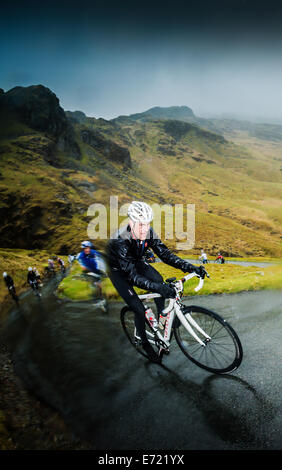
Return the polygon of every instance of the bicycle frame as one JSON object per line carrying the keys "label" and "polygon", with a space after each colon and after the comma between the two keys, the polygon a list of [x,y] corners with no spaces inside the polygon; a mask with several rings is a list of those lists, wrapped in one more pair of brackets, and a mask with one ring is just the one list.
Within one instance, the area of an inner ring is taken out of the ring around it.
{"label": "bicycle frame", "polygon": [[[153,340],[156,334],[160,341],[164,342],[167,347],[169,347],[172,334],[172,328],[175,315],[177,316],[179,320],[187,330],[201,346],[205,347],[206,343],[202,341],[194,330],[194,329],[201,334],[208,341],[211,339],[202,329],[191,316],[189,313],[184,315],[181,309],[180,293],[183,291],[183,282],[184,282],[196,276],[196,273],[192,273],[185,276],[182,280],[178,280],[175,284],[178,292],[176,298],[170,299],[168,307],[164,309],[163,313],[167,314],[167,318],[166,322],[164,335],[162,335],[158,329],[154,330],[155,335],[149,332],[147,332],[152,338],[150,342],[154,342]],[[161,297],[160,294],[155,293],[151,294],[143,294],[138,296],[142,301],[149,300],[159,297]],[[204,281],[201,277],[199,283],[194,290],[197,292],[202,288]]]}

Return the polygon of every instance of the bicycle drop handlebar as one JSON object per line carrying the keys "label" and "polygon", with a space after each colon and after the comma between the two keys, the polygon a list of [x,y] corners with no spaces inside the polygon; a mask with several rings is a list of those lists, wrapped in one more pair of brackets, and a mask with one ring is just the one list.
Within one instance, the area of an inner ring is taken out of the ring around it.
{"label": "bicycle drop handlebar", "polygon": [[[182,284],[183,283],[193,278],[194,277],[198,277],[196,273],[191,273],[185,276],[185,277],[181,279]],[[203,286],[204,282],[204,280],[203,278],[199,278],[199,282],[198,284],[194,289],[196,292],[200,290]]]}
{"label": "bicycle drop handlebar", "polygon": [[[199,277],[195,272],[193,272],[183,277],[181,280],[175,281],[174,286],[177,290],[177,292],[181,292],[183,289],[183,283],[193,278],[194,277]],[[175,298],[171,298],[170,300],[169,298],[169,304],[167,308],[163,310],[163,313],[167,313],[171,311],[173,307],[174,301],[175,303]],[[204,281],[204,277],[200,277],[200,278],[198,285],[193,289],[197,292],[203,287]],[[208,277],[209,278],[210,277],[206,271],[204,269],[204,275]]]}

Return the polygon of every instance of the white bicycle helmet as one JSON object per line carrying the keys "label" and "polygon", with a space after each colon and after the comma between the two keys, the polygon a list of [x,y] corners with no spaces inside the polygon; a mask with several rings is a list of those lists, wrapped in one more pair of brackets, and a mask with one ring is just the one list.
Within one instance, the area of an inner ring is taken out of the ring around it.
{"label": "white bicycle helmet", "polygon": [[30,272],[34,269],[32,267],[28,267],[28,271]]}
{"label": "white bicycle helmet", "polygon": [[130,205],[128,209],[128,217],[134,222],[150,223],[153,219],[153,212],[151,208],[147,203],[143,202],[133,201]]}
{"label": "white bicycle helmet", "polygon": [[81,247],[84,248],[91,247],[89,248],[93,247],[93,243],[90,241],[84,241],[81,243]]}
{"label": "white bicycle helmet", "polygon": [[7,272],[3,272],[3,276],[4,278],[7,277]]}

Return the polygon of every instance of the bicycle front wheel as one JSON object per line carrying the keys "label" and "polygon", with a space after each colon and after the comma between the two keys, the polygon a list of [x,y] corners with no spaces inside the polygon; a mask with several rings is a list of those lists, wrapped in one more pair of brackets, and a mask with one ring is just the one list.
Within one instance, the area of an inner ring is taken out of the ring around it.
{"label": "bicycle front wheel", "polygon": [[[174,327],[175,337],[178,344],[183,353],[194,363],[198,366],[213,373],[223,374],[233,371],[238,368],[242,361],[243,355],[243,351],[241,343],[238,336],[232,327],[226,321],[213,311],[197,306],[184,306],[183,313],[187,319],[191,318],[195,322],[194,326],[190,323],[194,331],[204,344],[202,345],[188,332],[185,326],[177,319]],[[197,324],[201,329],[197,329]]]}

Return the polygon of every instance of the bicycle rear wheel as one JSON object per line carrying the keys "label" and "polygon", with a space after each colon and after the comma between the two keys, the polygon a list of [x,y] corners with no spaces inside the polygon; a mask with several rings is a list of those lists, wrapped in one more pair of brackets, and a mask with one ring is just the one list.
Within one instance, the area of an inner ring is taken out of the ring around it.
{"label": "bicycle rear wheel", "polygon": [[204,346],[202,345],[191,335],[177,318],[175,322],[174,329],[175,337],[178,344],[183,353],[194,363],[200,367],[213,373],[222,374],[233,371],[238,368],[242,361],[243,355],[243,351],[241,343],[238,336],[232,327],[226,321],[213,311],[197,306],[183,306],[183,312],[186,317],[189,313],[198,326],[211,338],[207,338],[194,327],[192,328],[198,336],[203,342]]}
{"label": "bicycle rear wheel", "polygon": [[[125,306],[121,311],[120,317],[122,326],[125,333],[129,341],[136,350],[145,357],[148,358],[148,356],[142,347],[141,339],[138,334],[135,325],[135,321],[134,319],[135,315],[133,311],[129,307]],[[155,337],[154,333],[152,329],[146,321],[145,327],[147,339],[153,348],[156,353],[158,353],[159,348],[155,341]]]}

